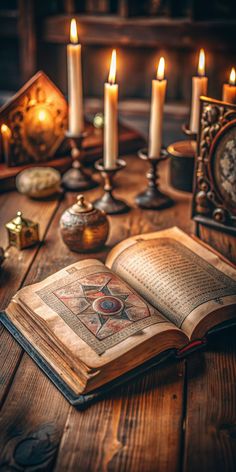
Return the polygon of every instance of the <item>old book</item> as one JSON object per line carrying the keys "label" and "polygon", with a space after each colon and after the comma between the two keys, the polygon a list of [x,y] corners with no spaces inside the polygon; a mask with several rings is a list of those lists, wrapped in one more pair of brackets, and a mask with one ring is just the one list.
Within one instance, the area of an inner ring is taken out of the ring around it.
{"label": "old book", "polygon": [[19,334],[18,338],[26,340],[24,346],[30,347],[42,361],[69,390],[75,396],[90,394],[98,389],[155,358],[173,351],[177,356],[202,343],[208,332],[213,329],[236,321],[236,270],[215,253],[177,228],[173,228],[163,231],[131,237],[114,247],[109,254],[105,265],[98,260],[92,259],[77,262],[63,269],[39,283],[22,288],[11,301],[6,311],[7,320]]}

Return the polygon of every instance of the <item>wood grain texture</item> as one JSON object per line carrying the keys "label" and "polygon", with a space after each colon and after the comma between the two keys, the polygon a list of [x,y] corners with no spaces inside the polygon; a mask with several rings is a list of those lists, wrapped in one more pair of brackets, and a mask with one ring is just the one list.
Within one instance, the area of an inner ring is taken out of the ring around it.
{"label": "wood grain texture", "polygon": [[184,472],[206,471],[211,472],[215,471],[234,472],[236,468],[236,364],[236,345],[235,340],[236,328],[223,332],[211,339],[206,353],[196,353],[188,359],[187,376],[187,400],[185,446]]}
{"label": "wood grain texture", "polygon": [[35,246],[24,250],[20,251],[13,247],[8,248],[6,254],[6,258],[0,272],[0,305],[1,309],[4,309],[14,294],[20,287],[27,272],[41,246],[43,243],[48,226],[59,204],[59,197],[42,201],[28,199],[27,197],[15,192],[11,192],[1,196],[0,215],[1,228],[0,235],[0,244],[6,249],[8,245],[7,234],[4,224],[16,216],[16,212],[20,209],[23,213],[23,216],[39,223],[40,227],[40,234],[41,244]]}
{"label": "wood grain texture", "polygon": [[35,0],[19,0],[19,18],[18,27],[20,46],[20,53],[21,75],[21,80],[24,82],[30,78],[36,72],[37,68],[37,61],[36,38],[36,33],[37,31],[36,27],[35,14]]}
{"label": "wood grain texture", "polygon": [[[128,46],[155,47],[158,43],[160,47],[188,48],[197,49],[199,44],[199,38],[207,44],[208,49],[223,50],[228,46],[231,50],[235,46],[232,44],[235,22],[229,23],[223,21],[213,22],[215,21],[198,23],[185,19],[173,19],[153,17],[154,18],[118,18],[111,15],[102,16],[94,15],[74,15],[81,26],[81,39],[83,44],[94,44],[105,45],[116,44],[120,46],[124,45]],[[44,41],[59,43],[66,43],[68,39],[69,20],[67,15],[54,15],[46,18],[44,21],[42,34]],[[220,43],[216,38],[221,37]],[[107,31],[104,36],[104,29]]]}
{"label": "wood grain texture", "polygon": [[78,413],[75,409],[71,409],[66,424],[55,468],[56,472],[81,470],[92,471],[140,471],[144,472],[155,471],[168,471],[173,472],[178,470],[178,459],[180,451],[180,438],[182,414],[183,362],[176,364],[172,362],[159,367],[131,384],[118,389],[115,394],[82,413]]}
{"label": "wood grain texture", "polygon": [[66,419],[70,406],[49,380],[44,376],[40,370],[25,353],[18,369],[11,388],[0,415],[1,447],[0,466],[0,470],[28,470],[35,471],[52,470],[56,451],[60,441],[60,432]]}
{"label": "wood grain texture", "polygon": [[236,265],[236,238],[235,236],[218,231],[213,228],[207,227],[199,223],[199,237],[205,242],[213,247],[222,254],[228,259]]}
{"label": "wood grain texture", "polygon": [[[17,210],[21,209],[26,217],[40,223],[40,237],[43,242],[50,221],[59,203],[59,199],[43,201],[43,202],[30,200],[16,192],[1,195],[0,214],[1,229],[0,234],[0,243],[5,249],[8,244],[7,237],[7,233],[3,225],[15,216]],[[37,253],[40,251],[41,245],[20,251],[13,247],[8,248],[6,252],[6,258],[0,272],[0,309],[3,310],[7,305],[14,294],[22,285],[25,277]],[[0,331],[1,340],[0,347],[0,404],[4,399],[9,387],[10,382],[14,375],[20,361],[22,350],[5,329],[1,326]]]}

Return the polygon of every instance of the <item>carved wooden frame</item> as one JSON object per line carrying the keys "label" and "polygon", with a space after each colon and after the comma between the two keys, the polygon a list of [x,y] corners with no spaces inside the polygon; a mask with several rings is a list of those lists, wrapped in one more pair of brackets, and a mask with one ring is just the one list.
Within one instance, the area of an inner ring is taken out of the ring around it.
{"label": "carved wooden frame", "polygon": [[[47,161],[53,158],[59,147],[65,139],[65,132],[67,128],[67,119],[68,111],[66,99],[60,91],[44,72],[39,71],[13,96],[11,100],[0,109],[0,127],[4,122],[10,130],[11,136],[9,140],[8,152],[5,156],[5,161],[8,166],[17,166],[32,162],[33,163]],[[41,109],[47,117],[44,127],[43,132],[37,134],[37,120],[36,118]]]}
{"label": "carved wooden frame", "polygon": [[[235,131],[236,138],[236,105],[232,105],[225,102],[205,97],[201,97],[200,124],[200,130],[198,138],[197,154],[196,158],[194,176],[194,188],[192,210],[192,216],[197,224],[197,233],[199,223],[236,236],[236,205],[225,198],[219,190],[213,166],[217,148],[220,144],[223,137],[230,131]],[[235,159],[235,173],[236,171],[236,157]]]}

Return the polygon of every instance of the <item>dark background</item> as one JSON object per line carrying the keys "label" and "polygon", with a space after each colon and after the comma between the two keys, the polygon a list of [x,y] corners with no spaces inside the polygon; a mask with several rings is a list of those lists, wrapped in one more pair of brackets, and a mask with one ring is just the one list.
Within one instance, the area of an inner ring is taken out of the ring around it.
{"label": "dark background", "polygon": [[65,93],[67,93],[66,48],[69,36],[69,26],[71,17],[76,16],[79,36],[83,49],[82,55],[83,63],[84,93],[86,100],[86,112],[92,114],[102,108],[103,85],[108,73],[111,50],[117,47],[118,59],[117,80],[119,84],[120,106],[120,114],[122,118],[146,132],[147,128],[152,79],[155,75],[156,68],[160,55],[165,55],[168,83],[165,119],[168,125],[176,127],[176,121],[180,124],[187,119],[191,93],[191,77],[196,73],[199,49],[203,47],[206,52],[206,72],[209,78],[209,95],[221,99],[222,83],[228,79],[231,68],[235,63],[236,35],[236,0],[149,0],[145,1],[125,0],[17,0],[0,0],[0,7],[0,99],[2,103],[39,69],[43,69]]}

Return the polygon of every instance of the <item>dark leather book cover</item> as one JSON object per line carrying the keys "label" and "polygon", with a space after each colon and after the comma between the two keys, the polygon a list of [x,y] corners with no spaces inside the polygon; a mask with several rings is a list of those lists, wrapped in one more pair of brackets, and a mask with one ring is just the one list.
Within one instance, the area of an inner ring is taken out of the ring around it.
{"label": "dark leather book cover", "polygon": [[[71,404],[79,410],[82,410],[98,400],[103,398],[107,395],[112,395],[116,388],[136,378],[170,358],[175,358],[180,359],[187,356],[196,350],[205,348],[207,342],[207,338],[191,342],[191,343],[178,351],[174,349],[167,350],[128,372],[110,382],[87,394],[76,395],[35,349],[19,331],[8,318],[5,312],[0,312],[0,321],[4,326],[27,353],[35,362],[54,384],[58,389]],[[214,334],[220,330],[224,329],[236,324],[236,321],[230,320],[219,325],[209,331],[208,335]]]}

